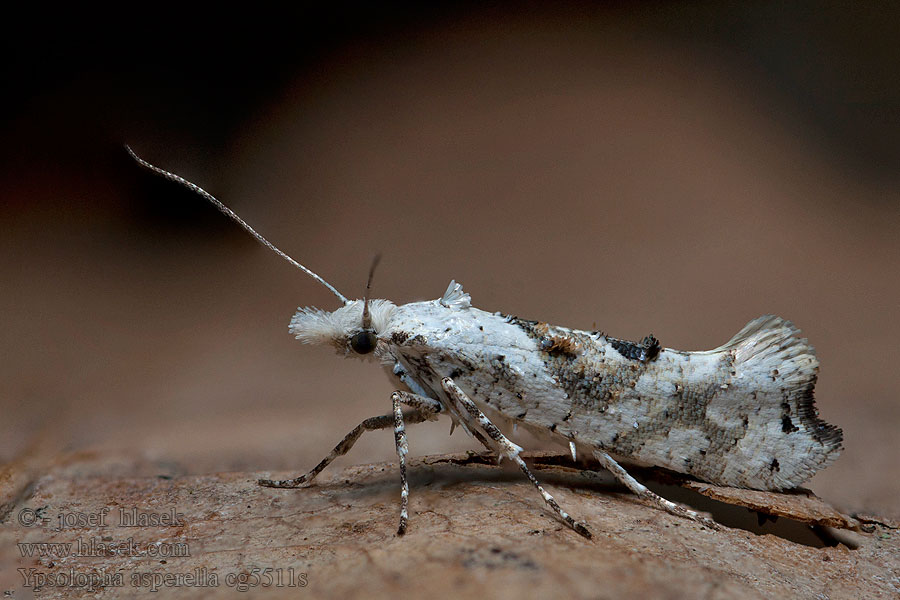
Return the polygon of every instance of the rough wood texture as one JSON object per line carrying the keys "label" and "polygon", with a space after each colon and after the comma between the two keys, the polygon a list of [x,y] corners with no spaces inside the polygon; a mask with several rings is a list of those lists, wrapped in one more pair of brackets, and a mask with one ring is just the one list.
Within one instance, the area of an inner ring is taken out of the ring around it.
{"label": "rough wood texture", "polygon": [[[275,490],[256,486],[257,473],[226,473],[204,476],[111,477],[95,475],[122,458],[81,455],[58,461],[26,484],[27,460],[9,467],[0,484],[7,511],[0,534],[0,585],[15,598],[123,597],[149,591],[153,585],[170,594],[179,574],[190,574],[196,581],[182,581],[177,597],[232,597],[241,580],[258,595],[267,573],[253,569],[273,569],[266,597],[309,595],[318,598],[439,596],[461,598],[499,597],[644,598],[702,597],[707,598],[895,598],[900,591],[900,534],[887,523],[867,524],[868,532],[810,536],[804,526],[780,522],[755,529],[756,516],[691,493],[678,499],[712,512],[727,527],[718,533],[646,506],[601,475],[566,467],[562,458],[540,454],[531,461],[562,505],[590,525],[595,539],[585,540],[556,520],[519,472],[491,465],[482,455],[433,456],[411,461],[411,521],[408,535],[397,538],[398,476],[395,465],[382,462],[323,474],[315,486],[294,490]],[[94,589],[46,586],[38,592],[24,587],[20,568],[42,573],[106,573],[112,586]],[[21,557],[18,542],[112,544],[134,540],[113,552],[87,557]],[[119,508],[166,515],[176,512],[176,526],[118,527]],[[834,510],[803,495],[782,496],[776,510],[809,521],[811,513]],[[106,527],[59,526],[58,514],[98,515],[107,506]],[[40,510],[48,526],[23,527],[16,523],[24,509]],[[279,568],[285,585],[291,575],[306,588],[274,587]],[[152,557],[142,554],[149,546],[187,556]],[[147,472],[147,468],[133,465],[124,472]],[[755,497],[757,505],[773,501]]]}

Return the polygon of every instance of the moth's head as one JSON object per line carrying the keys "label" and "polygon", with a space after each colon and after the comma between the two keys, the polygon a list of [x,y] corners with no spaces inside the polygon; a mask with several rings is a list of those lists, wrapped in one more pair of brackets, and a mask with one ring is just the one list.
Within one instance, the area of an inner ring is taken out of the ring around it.
{"label": "moth's head", "polygon": [[374,353],[378,348],[379,334],[387,329],[395,305],[387,300],[368,300],[374,271],[380,259],[380,255],[376,255],[370,268],[366,289],[366,296],[363,300],[345,301],[345,305],[331,313],[315,308],[300,308],[291,321],[290,330],[303,343],[332,343],[341,354],[365,356]]}
{"label": "moth's head", "polygon": [[353,300],[331,313],[314,307],[301,308],[295,313],[290,325],[290,331],[300,342],[312,344],[331,344],[341,353],[347,355],[362,355],[372,354],[377,348],[380,335],[388,329],[392,314],[396,307],[390,300],[368,300],[368,312],[365,300]]}

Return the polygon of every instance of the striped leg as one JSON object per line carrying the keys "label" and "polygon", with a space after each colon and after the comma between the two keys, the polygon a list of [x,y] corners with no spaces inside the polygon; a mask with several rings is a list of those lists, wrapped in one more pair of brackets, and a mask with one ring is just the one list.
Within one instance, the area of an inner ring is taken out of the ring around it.
{"label": "striped leg", "polygon": [[606,452],[595,450],[592,455],[600,462],[602,466],[613,474],[616,479],[639,497],[647,500],[657,507],[677,516],[693,520],[713,530],[721,530],[720,526],[716,522],[693,511],[670,501],[654,493],[636,480]]}
{"label": "striped leg", "polygon": [[391,397],[393,408],[393,416],[395,443],[399,461],[399,467],[401,483],[401,499],[400,520],[397,534],[401,536],[406,533],[408,518],[408,508],[409,486],[407,477],[406,462],[406,457],[408,453],[408,445],[405,431],[404,416],[401,409],[401,397],[399,392],[394,392]]}
{"label": "striped leg", "polygon": [[[259,479],[258,484],[265,487],[282,488],[296,488],[310,482],[336,458],[347,453],[364,432],[385,429],[396,425],[396,409],[392,414],[373,417],[366,419],[346,435],[324,459],[309,472],[292,479],[281,480]],[[401,421],[405,418],[406,423],[414,424],[433,419],[442,411],[442,405],[437,401],[432,399],[402,391],[398,391],[393,394],[398,397],[398,402],[415,409],[404,417],[401,412]]]}
{"label": "striped leg", "polygon": [[441,380],[442,388],[459,404],[462,409],[461,413],[470,417],[472,422],[477,423],[480,427],[499,447],[502,452],[511,460],[516,463],[542,496],[544,500],[557,515],[568,525],[578,533],[589,539],[593,536],[585,525],[577,522],[561,508],[555,500],[539,483],[519,455],[523,449],[512,442],[497,428],[459,387],[448,377]]}

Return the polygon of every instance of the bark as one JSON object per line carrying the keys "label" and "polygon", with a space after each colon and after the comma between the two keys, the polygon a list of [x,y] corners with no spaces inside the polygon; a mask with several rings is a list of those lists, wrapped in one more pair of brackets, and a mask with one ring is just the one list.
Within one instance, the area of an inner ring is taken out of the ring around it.
{"label": "bark", "polygon": [[[8,466],[0,481],[5,511],[0,537],[1,584],[14,598],[129,597],[157,589],[183,597],[233,597],[245,584],[252,594],[318,598],[387,597],[521,598],[528,597],[611,598],[770,598],[774,597],[895,598],[900,584],[900,542],[896,524],[870,517],[861,523],[807,494],[762,494],[669,479],[667,484],[649,483],[656,491],[710,513],[725,526],[718,532],[647,506],[603,475],[574,468],[570,459],[543,454],[529,457],[539,479],[571,515],[588,523],[594,539],[584,539],[555,518],[522,474],[506,465],[496,466],[483,455],[437,455],[411,461],[410,531],[398,538],[399,480],[396,465],[385,463],[364,465],[322,474],[311,487],[282,491],[255,485],[260,473],[224,473],[202,476],[127,477],[85,474],[79,466],[85,457],[69,457],[37,472],[25,462]],[[46,585],[37,592],[25,586],[20,568],[33,573],[106,576],[106,586]],[[72,543],[98,556],[22,557],[19,544],[31,542]],[[120,527],[120,508],[126,517],[157,515],[155,523],[136,527]],[[747,506],[781,516],[777,523],[760,523]],[[18,523],[30,510],[49,521],[28,527]],[[77,515],[93,516],[95,523],[75,523]],[[823,523],[858,529],[851,531],[824,528]],[[810,533],[809,523],[817,523],[818,536]]]}

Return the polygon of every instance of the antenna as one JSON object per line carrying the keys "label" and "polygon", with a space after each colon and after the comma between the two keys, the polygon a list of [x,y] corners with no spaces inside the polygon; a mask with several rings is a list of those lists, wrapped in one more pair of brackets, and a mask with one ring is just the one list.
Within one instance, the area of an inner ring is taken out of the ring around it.
{"label": "antenna", "polygon": [[364,308],[362,318],[362,326],[365,331],[371,329],[371,317],[369,309],[369,296],[370,288],[374,273],[375,270],[380,261],[381,257],[379,252],[373,259],[370,269],[367,282],[365,295],[364,296]]}
{"label": "antenna", "polygon": [[[134,152],[130,146],[125,145],[125,149],[138,164],[170,181],[176,182],[204,198],[237,223],[263,245],[273,251],[289,263],[301,270],[328,289],[345,305],[349,303],[348,299],[340,293],[330,284],[321,277],[286,254],[256,231],[240,217],[220,201],[200,187],[178,175],[155,166],[141,158]],[[370,271],[369,282],[371,282],[372,274],[377,263],[377,258]]]}

